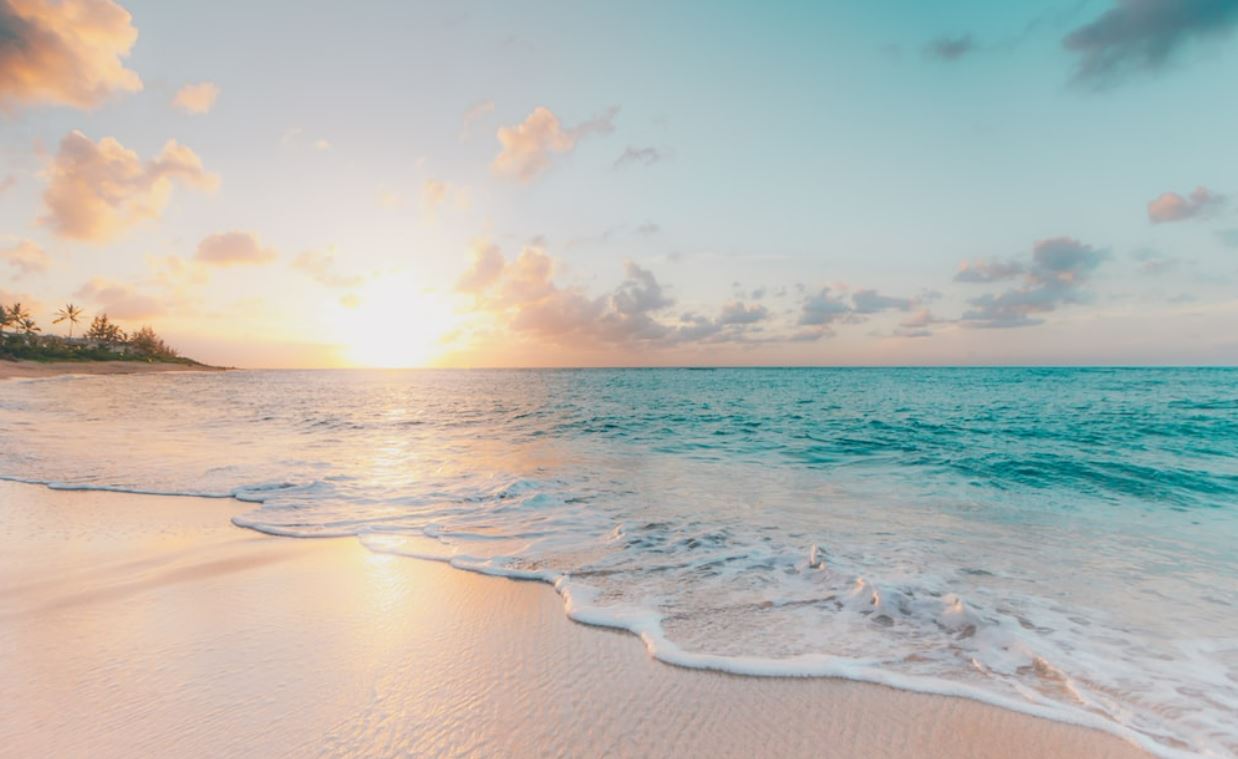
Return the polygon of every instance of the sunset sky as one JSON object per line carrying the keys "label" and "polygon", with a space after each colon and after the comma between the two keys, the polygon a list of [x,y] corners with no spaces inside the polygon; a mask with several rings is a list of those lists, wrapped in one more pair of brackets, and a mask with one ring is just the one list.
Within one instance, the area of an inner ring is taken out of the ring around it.
{"label": "sunset sky", "polygon": [[21,300],[52,333],[51,312],[68,301],[134,328],[149,323],[184,353],[204,361],[243,366],[1120,363],[1235,363],[1238,354],[1238,0],[694,3],[493,2],[485,3],[0,0],[0,304]]}

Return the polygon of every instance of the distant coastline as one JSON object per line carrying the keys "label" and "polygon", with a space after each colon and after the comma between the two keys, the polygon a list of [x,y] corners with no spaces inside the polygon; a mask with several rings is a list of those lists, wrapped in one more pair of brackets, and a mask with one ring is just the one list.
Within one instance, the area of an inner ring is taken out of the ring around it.
{"label": "distant coastline", "polygon": [[39,378],[76,374],[87,375],[115,375],[197,371],[229,371],[228,367],[218,367],[187,360],[174,362],[162,361],[116,360],[60,360],[52,361],[18,360],[0,358],[0,380],[8,379]]}
{"label": "distant coastline", "polygon": [[42,377],[69,374],[124,374],[195,370],[218,370],[222,368],[205,365],[181,355],[147,325],[130,334],[110,320],[106,313],[97,314],[84,335],[73,337],[73,331],[83,318],[83,310],[70,303],[56,312],[53,324],[68,322],[68,336],[45,335],[28,310],[20,302],[8,307],[0,305],[0,378]]}

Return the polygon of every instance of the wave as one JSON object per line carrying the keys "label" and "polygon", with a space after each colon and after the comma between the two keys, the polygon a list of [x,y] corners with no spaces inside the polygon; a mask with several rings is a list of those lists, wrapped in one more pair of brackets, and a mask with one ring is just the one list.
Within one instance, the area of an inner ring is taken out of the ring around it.
{"label": "wave", "polygon": [[[1111,733],[1158,756],[1175,759],[1197,754],[1170,746],[1155,738],[1088,710],[1064,705],[1027,688],[1021,691],[1022,699],[1008,697],[980,687],[943,678],[908,675],[878,665],[872,660],[824,654],[802,654],[780,657],[717,654],[687,649],[671,638],[664,628],[665,614],[644,606],[602,602],[600,589],[568,572],[508,566],[502,558],[453,553],[432,530],[422,530],[420,536],[439,543],[448,551],[415,550],[402,545],[409,535],[393,533],[381,523],[368,524],[363,520],[351,520],[335,525],[307,522],[271,523],[260,520],[261,509],[231,519],[236,526],[271,535],[292,538],[355,538],[372,552],[445,563],[459,570],[522,581],[547,583],[562,598],[566,617],[581,624],[624,631],[637,637],[652,658],[672,666],[752,677],[829,677],[876,684],[918,693],[964,698],[1028,715]],[[314,489],[315,484],[279,482],[253,484],[227,492],[177,491],[104,485],[75,484],[1,475],[0,479],[65,491],[90,491],[171,497],[230,499],[260,505],[273,498]],[[906,594],[886,590],[858,577],[842,598],[832,599],[839,608],[848,607],[877,618],[909,617]],[[970,638],[987,625],[960,597],[949,594],[933,603],[929,615],[939,627]],[[814,545],[803,561],[807,569],[823,568],[825,551]],[[535,485],[519,481],[500,490],[504,495],[529,493]],[[453,540],[487,540],[487,536],[451,534]]]}
{"label": "wave", "polygon": [[[778,658],[749,655],[720,655],[684,649],[665,633],[662,614],[647,607],[599,603],[599,589],[559,571],[513,568],[491,558],[411,549],[400,546],[401,538],[379,528],[372,532],[354,522],[325,530],[316,525],[307,535],[305,525],[269,524],[255,518],[254,513],[233,517],[232,522],[239,527],[274,536],[293,538],[357,538],[360,544],[372,552],[446,564],[458,570],[519,581],[532,581],[547,584],[562,598],[566,618],[581,624],[626,632],[639,638],[649,656],[663,663],[686,669],[714,671],[738,676],[787,678],[826,677],[880,685],[916,693],[966,699],[1027,715],[1109,733],[1164,759],[1182,759],[1199,755],[1195,752],[1166,745],[1162,740],[1172,738],[1166,734],[1160,740],[1099,715],[1081,709],[1068,707],[1030,691],[1021,692],[1026,700],[1011,698],[977,687],[945,679],[902,674],[859,659],[823,654],[798,655]],[[85,490],[179,497],[233,498],[248,503],[262,503],[265,496],[305,487],[289,483],[273,483],[239,488],[231,494],[157,491],[106,486],[77,486],[2,476],[4,480],[43,485],[56,490]],[[980,620],[957,595],[945,598],[938,620],[943,626],[972,635]],[[861,578],[851,598],[872,599],[883,594]],[[887,613],[897,604],[884,600],[872,602],[874,613]],[[809,567],[822,564],[820,548],[814,545],[806,561]],[[528,489],[522,482],[509,490]],[[423,533],[424,537],[437,540],[435,536]]]}

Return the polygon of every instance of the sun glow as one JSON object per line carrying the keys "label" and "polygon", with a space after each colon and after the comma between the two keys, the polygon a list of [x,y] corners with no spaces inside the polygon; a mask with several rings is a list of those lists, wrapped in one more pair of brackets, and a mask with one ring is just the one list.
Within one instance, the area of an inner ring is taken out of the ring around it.
{"label": "sun glow", "polygon": [[386,368],[418,367],[430,364],[443,350],[442,339],[451,329],[456,318],[449,301],[440,294],[420,288],[411,276],[392,276],[377,280],[361,288],[352,299],[345,299],[339,306],[336,341],[344,347],[344,358],[350,366]]}

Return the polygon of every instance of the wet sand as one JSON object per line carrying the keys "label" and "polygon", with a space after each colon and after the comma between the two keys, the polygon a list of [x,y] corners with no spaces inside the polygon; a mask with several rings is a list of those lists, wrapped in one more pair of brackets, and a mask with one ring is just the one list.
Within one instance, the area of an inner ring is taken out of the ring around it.
{"label": "wet sand", "polygon": [[678,669],[650,659],[635,636],[574,624],[564,616],[561,599],[546,585],[469,574],[430,562],[370,553],[352,539],[298,540],[264,536],[231,526],[228,517],[247,508],[234,501],[68,492],[0,481],[0,756],[448,756],[1138,757],[1147,755],[1111,735],[1038,719],[961,699],[913,694],[873,685],[826,679],[764,679]]}

